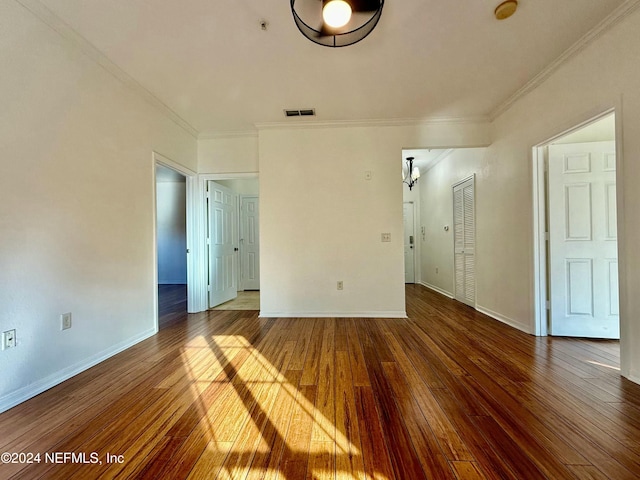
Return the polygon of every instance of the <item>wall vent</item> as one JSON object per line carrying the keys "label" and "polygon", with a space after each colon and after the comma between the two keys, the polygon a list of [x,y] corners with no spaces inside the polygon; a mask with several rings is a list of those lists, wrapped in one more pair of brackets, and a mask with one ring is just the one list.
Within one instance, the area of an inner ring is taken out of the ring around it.
{"label": "wall vent", "polygon": [[285,109],[284,112],[285,116],[288,117],[311,116],[315,116],[315,109]]}

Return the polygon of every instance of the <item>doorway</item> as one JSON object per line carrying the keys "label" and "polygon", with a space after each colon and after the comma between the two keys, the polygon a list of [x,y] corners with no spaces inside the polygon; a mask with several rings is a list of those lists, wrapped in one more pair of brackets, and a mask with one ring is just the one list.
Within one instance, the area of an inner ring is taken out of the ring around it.
{"label": "doorway", "polygon": [[157,327],[162,328],[185,316],[188,310],[188,278],[187,217],[187,191],[191,182],[187,173],[182,172],[171,166],[169,160],[154,153],[155,169],[155,237],[156,265],[156,310]]}
{"label": "doorway", "polygon": [[618,302],[617,217],[615,115],[611,112],[558,137],[534,149],[534,157],[538,163],[538,184],[542,180],[543,191],[538,191],[540,201],[536,210],[538,233],[542,227],[542,239],[537,243],[538,265],[545,278],[538,277],[538,294],[545,299],[536,334],[576,337],[619,339],[620,327]]}
{"label": "doorway", "polygon": [[237,176],[207,175],[202,177],[208,205],[207,209],[208,267],[208,308],[225,309],[236,309],[234,305],[259,304],[260,276],[259,194],[259,184],[257,176],[252,174],[237,174]]}

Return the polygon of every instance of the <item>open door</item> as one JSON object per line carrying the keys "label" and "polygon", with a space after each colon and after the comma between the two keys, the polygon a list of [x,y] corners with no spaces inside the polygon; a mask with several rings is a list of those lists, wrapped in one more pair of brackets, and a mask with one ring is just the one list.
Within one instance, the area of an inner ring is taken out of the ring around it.
{"label": "open door", "polygon": [[549,216],[550,290],[551,335],[619,339],[617,235],[616,210],[616,166],[615,141],[549,145]]}
{"label": "open door", "polygon": [[209,308],[213,307],[237,297],[237,275],[236,268],[237,240],[236,196],[232,190],[212,181],[208,181],[208,204],[209,230],[208,234],[209,252]]}

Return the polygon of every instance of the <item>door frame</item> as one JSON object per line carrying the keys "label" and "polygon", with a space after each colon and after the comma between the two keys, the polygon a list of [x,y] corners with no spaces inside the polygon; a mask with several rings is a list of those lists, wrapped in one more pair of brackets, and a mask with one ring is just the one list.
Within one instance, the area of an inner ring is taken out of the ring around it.
{"label": "door frame", "polygon": [[[618,246],[618,281],[620,304],[623,300],[624,258],[622,244],[624,238],[622,233],[623,223],[623,200],[622,133],[621,108],[619,106],[606,109],[548,138],[532,147],[533,226],[533,245],[534,303],[533,334],[537,336],[549,336],[549,300],[548,261],[547,242],[548,238],[547,225],[547,192],[545,164],[547,146],[560,138],[577,131],[612,114],[615,116],[616,174]],[[621,355],[623,348],[623,316],[621,310],[620,321],[620,335]]]}
{"label": "door frame", "polygon": [[153,187],[153,253],[154,263],[153,267],[154,283],[154,307],[155,329],[157,333],[159,327],[158,288],[157,207],[157,189],[156,166],[160,165],[175,171],[185,177],[186,201],[186,217],[187,267],[187,313],[195,313],[205,310],[200,293],[202,286],[199,273],[200,267],[200,258],[198,254],[198,239],[200,238],[198,220],[197,173],[177,163],[160,153],[152,151]]}

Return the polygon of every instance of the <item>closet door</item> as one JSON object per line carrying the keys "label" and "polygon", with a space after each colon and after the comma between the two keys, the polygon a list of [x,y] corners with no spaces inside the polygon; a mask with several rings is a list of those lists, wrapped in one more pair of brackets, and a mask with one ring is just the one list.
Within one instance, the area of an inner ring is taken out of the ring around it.
{"label": "closet door", "polygon": [[475,213],[474,176],[453,186],[454,226],[454,258],[455,280],[455,299],[475,308]]}

